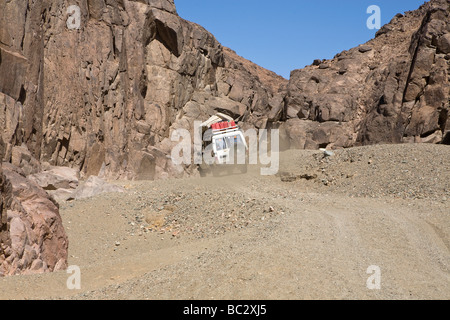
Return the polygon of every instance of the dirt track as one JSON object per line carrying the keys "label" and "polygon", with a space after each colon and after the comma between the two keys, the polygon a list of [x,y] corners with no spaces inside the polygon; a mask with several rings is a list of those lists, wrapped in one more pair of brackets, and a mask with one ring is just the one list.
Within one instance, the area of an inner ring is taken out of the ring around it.
{"label": "dirt track", "polygon": [[[81,271],[81,290],[69,290],[65,284],[69,275],[63,271],[50,274],[0,278],[0,299],[302,299],[450,299],[450,184],[450,147],[434,145],[369,146],[339,151],[327,159],[319,151],[289,151],[282,154],[282,163],[279,176],[261,176],[255,167],[245,175],[235,175],[217,178],[197,178],[148,182],[116,182],[128,189],[126,194],[107,194],[61,205],[61,213],[69,239],[69,265],[78,265]],[[368,290],[366,283],[370,275],[365,271],[373,264],[381,269],[381,290]]]}

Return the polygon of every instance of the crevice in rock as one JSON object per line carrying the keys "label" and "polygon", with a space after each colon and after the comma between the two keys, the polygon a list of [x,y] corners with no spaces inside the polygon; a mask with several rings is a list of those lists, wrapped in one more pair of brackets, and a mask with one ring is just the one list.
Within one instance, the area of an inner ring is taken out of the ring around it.
{"label": "crevice in rock", "polygon": [[446,129],[446,125],[448,117],[448,109],[442,109],[439,116],[438,123],[440,130],[444,133]]}
{"label": "crevice in rock", "polygon": [[412,56],[411,63],[406,81],[405,86],[403,93],[402,101],[405,102],[405,99],[408,88],[412,77],[413,71],[414,71],[416,62],[419,51],[422,45],[422,36],[427,25],[429,24],[431,16],[432,11],[428,11],[426,15],[422,22],[422,23],[418,30],[413,36],[413,40],[411,44],[410,51],[411,52],[413,52]]}
{"label": "crevice in rock", "polygon": [[21,87],[19,96],[18,100],[23,106],[27,96],[26,91],[23,86],[23,84]]}
{"label": "crevice in rock", "polygon": [[70,136],[68,139],[64,137],[63,138],[60,142],[60,147],[59,154],[62,150],[66,150],[65,151],[64,155],[61,155],[61,157],[63,160],[67,158],[66,157],[68,153],[70,141]]}
{"label": "crevice in rock", "polygon": [[443,139],[441,143],[445,145],[450,145],[450,131],[445,134]]}
{"label": "crevice in rock", "polygon": [[428,131],[424,133],[423,132],[420,136],[420,138],[424,139],[422,138],[426,138],[430,136],[435,133],[436,133],[437,130],[431,130],[429,131]]}
{"label": "crevice in rock", "polygon": [[97,132],[96,137],[99,142],[104,142],[104,135],[102,130],[101,129]]}
{"label": "crevice in rock", "polygon": [[143,68],[139,82],[139,90],[142,97],[142,98],[146,99],[145,98],[147,94],[148,86],[147,82],[148,84],[147,76],[144,69]]}
{"label": "crevice in rock", "polygon": [[171,29],[166,27],[164,24],[159,21],[155,21],[156,27],[156,34],[155,39],[162,43],[167,49],[177,57],[178,57],[182,54],[178,51],[177,39],[177,35],[175,31]]}
{"label": "crevice in rock", "polygon": [[164,21],[159,20],[154,14],[155,13],[151,12],[148,17],[144,25],[143,41],[144,47],[147,47],[149,43],[154,40],[158,40],[162,44],[173,54],[178,58],[181,54],[182,48],[179,48],[177,31],[171,27]]}
{"label": "crevice in rock", "polygon": [[[24,42],[26,31],[26,25],[24,25],[23,28],[24,28],[21,41],[20,46],[21,51],[23,52],[24,46]],[[29,9],[29,5],[27,2],[27,6],[25,12],[25,16],[24,21],[27,21],[27,17]]]}
{"label": "crevice in rock", "polygon": [[112,38],[112,43],[113,51],[112,49],[113,56],[114,58],[118,56],[119,55],[119,51],[116,45],[116,39],[114,31],[112,27],[110,27],[110,30]]}

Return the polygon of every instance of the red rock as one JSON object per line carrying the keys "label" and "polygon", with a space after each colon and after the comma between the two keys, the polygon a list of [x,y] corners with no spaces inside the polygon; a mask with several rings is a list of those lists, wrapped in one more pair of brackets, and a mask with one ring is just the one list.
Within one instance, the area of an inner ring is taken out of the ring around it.
{"label": "red rock", "polygon": [[2,164],[3,174],[0,179],[2,191],[3,204],[0,208],[0,274],[7,275],[29,273],[39,273],[59,270],[67,268],[67,260],[68,240],[64,230],[59,212],[58,206],[54,201],[44,190],[35,183],[27,179],[11,164]]}

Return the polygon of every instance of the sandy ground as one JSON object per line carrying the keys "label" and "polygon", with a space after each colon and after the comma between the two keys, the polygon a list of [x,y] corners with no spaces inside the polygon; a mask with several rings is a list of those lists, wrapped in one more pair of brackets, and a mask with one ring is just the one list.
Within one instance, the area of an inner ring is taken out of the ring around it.
{"label": "sandy ground", "polygon": [[[324,158],[320,151],[288,151],[282,153],[280,173],[275,176],[260,176],[258,168],[251,168],[247,174],[159,181],[121,181],[116,183],[125,187],[127,192],[105,194],[89,199],[63,203],[60,210],[69,240],[69,265],[79,266],[81,273],[81,289],[68,290],[67,281],[71,275],[63,271],[47,274],[0,278],[0,299],[295,299],[450,299],[450,147],[437,145],[385,145],[336,151],[333,156]],[[375,274],[366,272],[370,266],[378,266],[380,273],[380,289],[368,289],[367,279]]]}

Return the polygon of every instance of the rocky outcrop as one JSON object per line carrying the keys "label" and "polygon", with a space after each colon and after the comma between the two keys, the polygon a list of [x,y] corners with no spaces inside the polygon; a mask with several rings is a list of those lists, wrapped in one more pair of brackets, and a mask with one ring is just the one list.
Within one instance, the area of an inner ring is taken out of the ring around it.
{"label": "rocky outcrop", "polygon": [[378,31],[375,38],[363,45],[338,54],[331,60],[319,60],[304,69],[292,71],[289,83],[285,109],[279,120],[287,121],[282,126],[290,146],[298,148],[341,147],[382,143],[426,142],[437,143],[442,142],[450,127],[449,116],[449,45],[450,33],[449,0],[432,0],[415,11],[397,15],[393,20]]}
{"label": "rocky outcrop", "polygon": [[[26,179],[24,171],[9,163],[0,162],[0,277],[6,275],[40,273],[65,269],[67,265],[68,251],[68,240],[63,227],[58,205],[43,189],[31,180]],[[5,145],[0,136],[0,159],[4,157]],[[25,152],[27,158],[29,152]],[[26,169],[30,168],[25,164]]]}
{"label": "rocky outcrop", "polygon": [[377,33],[376,38],[363,45],[338,54],[332,60],[316,60],[312,65],[300,70],[293,70],[290,82],[240,57],[230,49],[223,47],[205,28],[178,17],[173,0],[109,1],[101,0],[77,1],[80,11],[79,28],[70,28],[76,12],[68,11],[71,1],[24,1],[19,4],[2,0],[0,4],[0,74],[9,76],[0,77],[0,122],[4,129],[1,134],[5,142],[5,161],[14,163],[28,174],[40,172],[39,163],[46,162],[53,166],[69,166],[81,171],[83,178],[99,174],[107,178],[150,179],[189,175],[197,171],[195,166],[183,168],[174,166],[168,156],[174,145],[170,138],[172,131],[179,128],[192,129],[194,120],[204,120],[217,111],[226,113],[241,121],[244,127],[265,128],[280,128],[288,146],[298,148],[347,147],[364,144],[412,142],[437,142],[449,140],[445,136],[448,129],[448,63],[449,59],[448,0],[433,0],[412,12],[397,16]]}
{"label": "rocky outcrop", "polygon": [[75,20],[75,13],[67,10],[73,3],[69,1],[24,1],[20,4],[2,0],[0,4],[0,73],[10,77],[0,77],[0,123],[5,129],[2,135],[6,144],[5,160],[11,163],[13,147],[26,146],[33,158],[54,166],[69,166],[80,170],[85,177],[101,174],[109,178],[149,179],[186,175],[196,168],[175,168],[167,157],[173,144],[170,140],[170,132],[177,128],[192,128],[193,120],[204,120],[217,111],[225,112],[253,126],[264,127],[271,111],[281,112],[286,80],[239,57],[232,51],[223,47],[212,35],[199,25],[184,20],[177,15],[173,0],[109,1],[102,0],[76,1],[80,9],[79,29],[67,28]]}
{"label": "rocky outcrop", "polygon": [[19,274],[41,273],[51,271],[64,270],[67,266],[68,240],[63,227],[57,203],[41,188],[33,182],[25,178],[23,171],[8,163],[3,163],[3,174],[0,179],[2,188],[1,192],[2,198],[0,209],[0,276]]}

